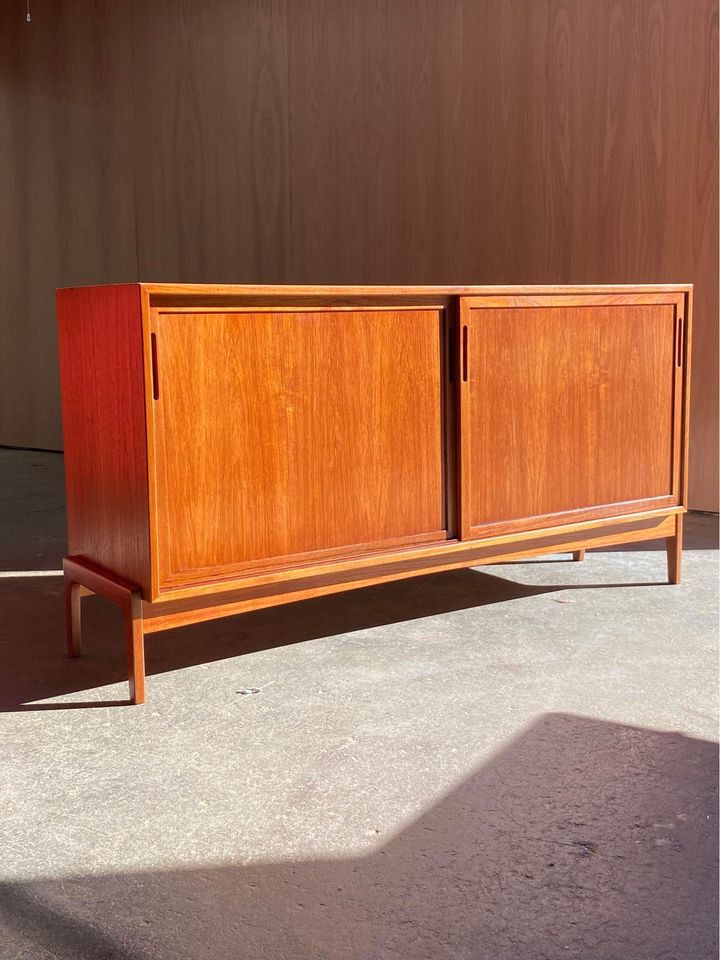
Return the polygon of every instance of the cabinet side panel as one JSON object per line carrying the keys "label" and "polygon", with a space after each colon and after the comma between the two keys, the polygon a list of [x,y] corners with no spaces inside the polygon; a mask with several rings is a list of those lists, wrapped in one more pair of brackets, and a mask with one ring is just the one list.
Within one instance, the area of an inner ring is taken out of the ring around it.
{"label": "cabinet side panel", "polygon": [[690,405],[691,383],[693,328],[693,299],[694,291],[691,286],[684,298],[685,316],[683,362],[683,399],[681,459],[681,504],[688,508],[688,480],[689,458],[690,420]]}
{"label": "cabinet side panel", "polygon": [[149,591],[149,530],[147,464],[140,288],[138,284],[58,290],[57,302],[67,505],[69,554],[84,556]]}

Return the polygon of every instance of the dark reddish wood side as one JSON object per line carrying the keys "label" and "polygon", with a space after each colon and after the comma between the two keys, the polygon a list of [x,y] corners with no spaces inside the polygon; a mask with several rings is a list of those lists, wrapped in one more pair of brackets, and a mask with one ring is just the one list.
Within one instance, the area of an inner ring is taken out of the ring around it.
{"label": "dark reddish wood side", "polygon": [[57,306],[65,461],[69,554],[81,556],[149,590],[150,553],[149,515],[140,288],[139,284],[64,289],[57,292]]}

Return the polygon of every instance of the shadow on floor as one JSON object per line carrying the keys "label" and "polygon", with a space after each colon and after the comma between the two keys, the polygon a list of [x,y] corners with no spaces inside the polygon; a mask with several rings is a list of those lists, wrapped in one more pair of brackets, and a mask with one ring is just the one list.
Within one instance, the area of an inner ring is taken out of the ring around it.
{"label": "shadow on floor", "polygon": [[[424,576],[275,607],[151,635],[146,639],[146,664],[148,676],[287,645],[531,596],[582,589],[612,589],[638,587],[638,583],[528,585],[472,569],[467,569]],[[83,599],[83,656],[70,661],[65,654],[63,583],[61,577],[0,578],[0,604],[5,622],[0,648],[4,669],[0,674],[0,711],[71,709],[127,705],[127,700],[37,704],[33,702],[127,680],[120,611],[99,597]]]}
{"label": "shadow on floor", "polygon": [[[11,507],[0,512],[1,569],[28,574],[0,576],[0,605],[2,628],[0,651],[4,668],[0,673],[0,711],[80,708],[111,705],[107,702],[32,704],[33,702],[126,680],[124,650],[118,611],[96,597],[83,600],[83,637],[85,656],[72,662],[65,657],[64,616],[61,577],[32,575],[33,571],[58,570],[66,553],[62,456],[55,454],[0,450],[6,501]],[[154,635],[147,640],[147,671],[150,675],[313,639],[546,593],[592,587],[619,587],[625,584],[528,586],[472,569],[441,573],[255,612],[236,617]],[[685,548],[702,550],[717,548],[718,518],[693,513],[685,519]],[[664,540],[603,549],[665,550]],[[537,558],[529,563],[571,563],[569,555],[559,559]],[[511,564],[497,564],[498,573]]]}
{"label": "shadow on floor", "polygon": [[[542,716],[430,810],[362,853],[330,859],[307,856],[291,861],[227,865],[3,884],[0,888],[0,923],[23,957],[51,955],[59,960],[126,960],[203,957],[211,960],[267,957],[300,960],[533,960],[562,958],[656,960],[709,960],[717,955],[717,745],[677,733],[658,732],[569,715],[551,714]],[[177,861],[192,861],[192,842],[178,839]]]}

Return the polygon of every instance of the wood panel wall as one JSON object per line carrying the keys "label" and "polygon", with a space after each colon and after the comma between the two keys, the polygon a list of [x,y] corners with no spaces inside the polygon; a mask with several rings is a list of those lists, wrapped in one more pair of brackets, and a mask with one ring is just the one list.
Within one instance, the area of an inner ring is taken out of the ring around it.
{"label": "wood panel wall", "polygon": [[127,0],[56,0],[51,4],[33,0],[33,22],[26,24],[24,2],[8,0],[0,13],[0,443],[55,448],[61,446],[53,294],[56,285],[132,279],[161,280],[341,282],[571,282],[692,281],[697,285],[691,453],[691,503],[698,509],[718,510],[718,0],[229,0]]}

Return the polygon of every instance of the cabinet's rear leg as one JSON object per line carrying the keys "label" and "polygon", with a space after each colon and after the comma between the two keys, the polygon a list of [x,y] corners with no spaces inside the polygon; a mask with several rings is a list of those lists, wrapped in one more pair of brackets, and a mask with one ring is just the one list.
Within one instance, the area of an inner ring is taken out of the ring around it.
{"label": "cabinet's rear leg", "polygon": [[683,514],[677,514],[675,519],[676,525],[676,531],[675,535],[666,539],[667,560],[668,570],[668,582],[674,584],[679,584],[681,580],[682,545],[683,531]]}
{"label": "cabinet's rear leg", "polygon": [[140,704],[145,702],[145,673],[144,640],[142,613],[142,596],[140,592],[135,591],[130,594],[128,603],[124,610],[128,674],[130,698],[132,703]]}
{"label": "cabinet's rear leg", "polygon": [[81,599],[83,592],[81,585],[70,580],[66,574],[65,581],[66,631],[68,656],[72,658],[79,657],[81,653]]}
{"label": "cabinet's rear leg", "polygon": [[573,552],[572,557],[573,555],[573,561],[577,562],[585,560],[585,553],[586,553],[585,549],[581,549]]}

